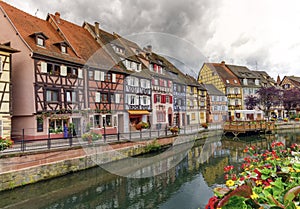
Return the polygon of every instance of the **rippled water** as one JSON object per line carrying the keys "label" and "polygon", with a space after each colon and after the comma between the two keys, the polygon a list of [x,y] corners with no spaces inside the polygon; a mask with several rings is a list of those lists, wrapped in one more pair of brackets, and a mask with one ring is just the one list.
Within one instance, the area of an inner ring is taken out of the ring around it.
{"label": "rippled water", "polygon": [[[13,190],[0,193],[0,208],[18,208],[69,209],[82,209],[87,208],[106,209],[110,209],[114,208],[119,209],[183,209],[203,209],[208,199],[213,195],[212,188],[218,184],[223,184],[223,167],[229,164],[239,164],[244,155],[242,151],[247,144],[257,145],[261,147],[268,148],[271,142],[276,139],[288,144],[300,141],[300,133],[292,131],[269,136],[265,139],[258,139],[258,137],[246,138],[240,138],[240,141],[233,141],[229,139],[224,139],[220,141],[214,138],[209,138],[203,141],[197,141],[191,151],[184,146],[180,146],[176,154],[164,156],[164,159],[154,165],[132,165],[132,171],[128,170],[128,174],[131,178],[121,177],[110,173],[99,167],[53,179]],[[166,172],[156,176],[147,178],[133,178],[140,172],[144,172],[150,169],[161,169],[166,167],[171,162],[182,156],[185,156],[179,164]],[[112,165],[113,166],[121,166],[119,162]],[[121,164],[128,165],[125,159]],[[145,158],[149,156],[141,156]]]}

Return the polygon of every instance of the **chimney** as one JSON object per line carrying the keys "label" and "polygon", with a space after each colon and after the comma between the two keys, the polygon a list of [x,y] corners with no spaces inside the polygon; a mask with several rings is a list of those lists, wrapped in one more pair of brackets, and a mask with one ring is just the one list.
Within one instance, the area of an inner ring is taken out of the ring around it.
{"label": "chimney", "polygon": [[279,74],[277,77],[277,84],[279,87],[281,80]]}
{"label": "chimney", "polygon": [[150,52],[151,54],[152,50],[152,45],[147,45],[147,49],[149,53]]}
{"label": "chimney", "polygon": [[58,24],[59,22],[60,24],[60,13],[59,12],[55,12],[55,18]]}
{"label": "chimney", "polygon": [[100,32],[99,31],[99,23],[97,22],[95,22],[95,32],[97,37],[99,37]]}
{"label": "chimney", "polygon": [[221,64],[222,65],[224,66],[225,65],[225,61],[222,61]]}

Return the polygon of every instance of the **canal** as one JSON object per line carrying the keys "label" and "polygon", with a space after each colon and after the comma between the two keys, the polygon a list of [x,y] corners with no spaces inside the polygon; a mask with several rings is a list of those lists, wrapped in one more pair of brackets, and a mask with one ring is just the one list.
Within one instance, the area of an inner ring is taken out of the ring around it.
{"label": "canal", "polygon": [[[213,194],[212,190],[216,185],[224,183],[223,176],[223,167],[227,165],[239,165],[244,156],[243,149],[248,145],[254,145],[265,148],[269,148],[271,142],[278,139],[287,145],[300,141],[300,132],[290,131],[269,135],[264,138],[256,137],[242,138],[238,141],[227,138],[209,138],[195,142],[191,149],[190,146],[180,145],[176,151],[171,155],[161,155],[161,161],[150,164],[136,166],[132,164],[131,169],[126,169],[128,177],[124,177],[107,172],[104,168],[99,167],[31,185],[0,193],[0,208],[25,209],[29,208],[54,209],[124,209],[204,209],[206,202]],[[140,174],[150,169],[154,169],[153,165],[159,174],[155,176],[144,178],[139,178]],[[111,165],[115,168],[121,167],[121,165],[127,165],[131,163],[125,160]],[[175,166],[170,166],[176,159],[180,159],[180,163]],[[139,156],[139,158],[147,158],[152,156]],[[166,171],[162,173],[161,169]]]}

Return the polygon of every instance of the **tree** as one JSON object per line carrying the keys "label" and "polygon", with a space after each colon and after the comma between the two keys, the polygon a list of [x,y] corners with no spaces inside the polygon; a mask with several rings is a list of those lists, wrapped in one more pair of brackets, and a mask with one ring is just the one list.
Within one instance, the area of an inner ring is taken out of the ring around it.
{"label": "tree", "polygon": [[283,91],[283,95],[282,99],[283,105],[285,109],[288,113],[293,109],[296,109],[298,105],[299,103],[300,105],[300,90],[297,88],[293,88],[291,89],[285,90]]}
{"label": "tree", "polygon": [[259,105],[259,98],[257,96],[249,95],[245,98],[245,103],[247,110],[253,110],[258,103]]}
{"label": "tree", "polygon": [[281,104],[281,100],[282,94],[281,90],[276,88],[277,87],[261,87],[257,92],[259,96],[259,102],[260,106],[259,108],[264,111],[267,117],[269,118],[269,114],[271,107],[279,106]]}

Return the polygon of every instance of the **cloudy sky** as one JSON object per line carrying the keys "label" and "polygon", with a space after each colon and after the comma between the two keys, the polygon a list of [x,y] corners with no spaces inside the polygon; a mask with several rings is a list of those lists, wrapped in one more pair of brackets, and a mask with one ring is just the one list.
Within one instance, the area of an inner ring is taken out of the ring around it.
{"label": "cloudy sky", "polygon": [[227,63],[247,66],[251,69],[267,71],[273,77],[288,75],[300,76],[300,1],[294,0],[202,0],[71,0],[28,0],[24,1],[14,0],[4,0],[20,9],[45,20],[47,13],[60,12],[63,18],[80,25],[85,21],[92,23],[98,21],[103,29],[112,32],[116,32],[139,43],[142,47],[149,44],[153,45],[153,50],[174,58],[197,71],[202,66],[203,62],[219,62],[223,60]]}

